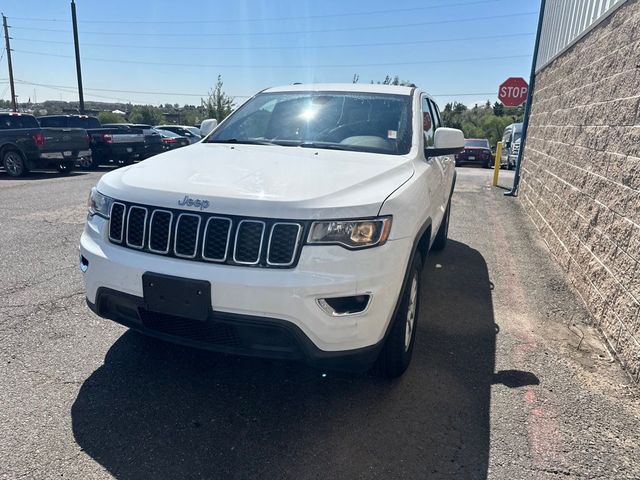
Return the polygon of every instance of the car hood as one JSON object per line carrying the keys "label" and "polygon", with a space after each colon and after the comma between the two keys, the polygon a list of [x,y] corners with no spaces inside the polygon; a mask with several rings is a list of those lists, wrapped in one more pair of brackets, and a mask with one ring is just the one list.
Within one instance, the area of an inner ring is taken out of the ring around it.
{"label": "car hood", "polygon": [[[199,143],[156,156],[134,165],[113,171],[103,176],[97,186],[100,192],[115,199],[149,205],[233,215],[296,219],[365,217],[377,215],[385,199],[412,176],[414,171],[410,158],[406,156],[389,155],[307,148],[260,145],[229,145]],[[201,201],[197,206],[182,203],[186,197]],[[208,208],[202,208],[203,200],[208,201]]]}

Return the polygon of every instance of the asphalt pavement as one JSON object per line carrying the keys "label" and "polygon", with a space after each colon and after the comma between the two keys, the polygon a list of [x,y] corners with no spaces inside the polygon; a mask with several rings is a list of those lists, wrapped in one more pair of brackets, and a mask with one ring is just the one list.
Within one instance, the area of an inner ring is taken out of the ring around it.
{"label": "asphalt pavement", "polygon": [[[14,181],[0,171],[0,479],[102,478],[309,479],[640,479],[640,406],[638,389],[615,363],[593,328],[585,325],[588,315],[516,199],[503,197],[504,190],[490,187],[491,171],[460,167],[453,203],[450,241],[444,252],[431,255],[424,268],[423,302],[412,366],[402,378],[389,383],[374,376],[324,372],[293,363],[231,357],[196,351],[149,339],[92,314],[85,305],[77,247],[85,216],[87,194],[102,173],[40,174]],[[502,172],[502,184],[507,185],[513,173]]]}

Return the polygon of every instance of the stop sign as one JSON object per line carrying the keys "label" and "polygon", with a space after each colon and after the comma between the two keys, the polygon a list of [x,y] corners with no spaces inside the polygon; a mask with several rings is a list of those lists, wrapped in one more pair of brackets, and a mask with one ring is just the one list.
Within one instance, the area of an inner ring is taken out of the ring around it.
{"label": "stop sign", "polygon": [[511,77],[500,85],[499,90],[498,98],[505,106],[512,107],[517,107],[526,101],[528,92],[528,84],[523,78]]}

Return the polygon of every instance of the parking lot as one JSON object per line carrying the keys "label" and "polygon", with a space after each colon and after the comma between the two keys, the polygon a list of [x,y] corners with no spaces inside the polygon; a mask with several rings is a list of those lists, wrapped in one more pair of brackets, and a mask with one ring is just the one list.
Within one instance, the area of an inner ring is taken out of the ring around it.
{"label": "parking lot", "polygon": [[[0,172],[0,406],[0,478],[369,478],[526,479],[581,478],[640,479],[640,445],[634,440],[640,430],[640,406],[634,389],[592,329],[582,323],[587,315],[517,201],[503,197],[504,190],[490,187],[491,171],[459,167],[449,244],[443,253],[431,255],[424,269],[423,303],[413,363],[406,375],[392,383],[375,377],[325,372],[290,363],[230,357],[195,351],[149,339],[95,316],[86,308],[77,258],[88,190],[107,169],[62,177],[45,173],[14,181]],[[501,183],[508,185],[513,173],[503,171]]]}

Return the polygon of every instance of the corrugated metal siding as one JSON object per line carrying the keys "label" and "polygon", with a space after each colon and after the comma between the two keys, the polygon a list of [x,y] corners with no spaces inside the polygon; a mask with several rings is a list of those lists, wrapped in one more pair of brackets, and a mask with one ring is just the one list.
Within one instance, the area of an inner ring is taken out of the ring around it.
{"label": "corrugated metal siding", "polygon": [[547,0],[545,10],[538,55],[536,63],[536,72],[541,70],[558,56],[581,38],[616,9],[628,0]]}

